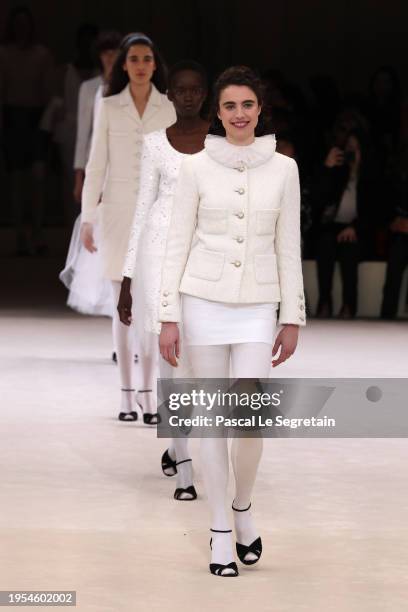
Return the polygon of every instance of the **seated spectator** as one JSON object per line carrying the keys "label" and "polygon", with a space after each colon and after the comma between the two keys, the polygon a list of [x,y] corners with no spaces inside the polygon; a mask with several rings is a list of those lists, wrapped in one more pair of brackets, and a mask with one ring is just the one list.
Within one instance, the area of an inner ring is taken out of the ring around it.
{"label": "seated spectator", "polygon": [[393,184],[398,187],[394,189],[395,195],[395,205],[391,222],[389,226],[390,234],[390,240],[385,283],[383,293],[383,298],[381,310],[381,318],[386,319],[394,319],[397,315],[401,286],[404,272],[408,264],[408,173],[407,169],[408,155],[408,150],[404,155],[398,171],[398,176],[394,179]]}
{"label": "seated spectator", "polygon": [[339,260],[342,282],[343,303],[339,314],[339,318],[353,318],[357,311],[357,279],[358,261],[368,253],[371,236],[371,229],[377,208],[376,203],[375,176],[363,133],[358,131],[351,131],[344,140],[344,148],[334,146],[330,149],[323,166],[319,170],[312,188],[312,198],[315,218],[317,225],[317,241],[316,250],[319,290],[318,317],[328,317],[332,315],[332,283],[335,261]]}

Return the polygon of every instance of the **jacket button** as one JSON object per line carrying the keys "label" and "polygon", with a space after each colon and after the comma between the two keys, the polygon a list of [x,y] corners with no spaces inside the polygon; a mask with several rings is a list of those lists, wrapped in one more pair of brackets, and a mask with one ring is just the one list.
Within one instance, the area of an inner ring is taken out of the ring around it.
{"label": "jacket button", "polygon": [[303,303],[302,305],[301,303],[299,307],[302,312],[304,309]]}
{"label": "jacket button", "polygon": [[302,322],[303,321],[305,320],[303,316],[299,316],[299,318]]}
{"label": "jacket button", "polygon": [[238,243],[242,243],[244,242],[244,238],[242,236],[238,236],[236,239]]}
{"label": "jacket button", "polygon": [[237,213],[236,215],[239,219],[243,219],[245,215],[244,216],[244,212],[240,211],[242,212]]}
{"label": "jacket button", "polygon": [[236,168],[239,172],[244,172],[245,168],[244,166],[240,166]]}
{"label": "jacket button", "polygon": [[168,297],[169,296],[169,292],[168,291],[164,291],[163,293],[164,297]]}
{"label": "jacket button", "polygon": [[304,298],[303,294],[298,293],[300,294],[298,295],[299,299],[303,300]]}
{"label": "jacket button", "polygon": [[233,262],[236,268],[237,266],[237,268],[240,267],[242,265],[240,261],[239,260],[235,260],[237,261]]}
{"label": "jacket button", "polygon": [[167,301],[163,301],[162,304],[163,308],[164,307],[168,306],[168,302]]}
{"label": "jacket button", "polygon": [[245,193],[245,189],[244,188],[240,188],[236,190],[240,195],[243,195]]}

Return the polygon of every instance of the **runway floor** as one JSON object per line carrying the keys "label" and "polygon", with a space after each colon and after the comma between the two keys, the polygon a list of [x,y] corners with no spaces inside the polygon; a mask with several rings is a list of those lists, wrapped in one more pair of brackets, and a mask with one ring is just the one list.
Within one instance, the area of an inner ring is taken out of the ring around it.
{"label": "runway floor", "polygon": [[[59,308],[35,311],[2,309],[0,321],[1,394],[0,433],[1,490],[0,509],[0,590],[77,590],[77,609],[82,612],[197,611],[322,612],[400,612],[407,610],[408,529],[407,524],[408,499],[407,480],[408,450],[406,439],[267,439],[252,507],[264,545],[263,561],[253,568],[242,568],[238,579],[223,580],[208,573],[209,551],[208,513],[203,491],[197,439],[191,443],[199,499],[186,504],[173,500],[174,480],[162,475],[159,462],[166,443],[156,438],[156,430],[139,423],[118,423],[117,367],[110,362],[111,342],[109,320],[83,317]],[[279,375],[317,377],[408,376],[408,329],[406,323],[312,321],[302,333],[298,353],[280,368]]]}

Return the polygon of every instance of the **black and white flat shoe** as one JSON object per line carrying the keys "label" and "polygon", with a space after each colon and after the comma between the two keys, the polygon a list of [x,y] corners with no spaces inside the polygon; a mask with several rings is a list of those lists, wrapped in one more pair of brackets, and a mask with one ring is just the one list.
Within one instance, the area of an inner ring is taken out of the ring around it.
{"label": "black and white flat shoe", "polygon": [[[174,499],[181,501],[192,501],[197,499],[197,493],[194,486],[191,485],[186,488],[176,488],[174,495]],[[179,462],[175,463],[176,466],[186,462],[192,461],[192,459],[186,459]]]}
{"label": "black and white flat shoe", "polygon": [[[226,565],[215,563],[210,563],[209,566],[210,572],[214,575],[224,577],[235,577],[239,575],[238,568],[236,563],[237,562],[233,561]],[[220,530],[210,529],[211,532],[218,533],[231,533],[233,530]],[[212,548],[212,537],[210,540],[210,548]]]}
{"label": "black and white flat shoe", "polygon": [[[252,565],[258,562],[261,556],[262,552],[262,541],[260,537],[258,537],[248,546],[236,542],[236,549],[238,557],[243,564],[248,565]],[[251,502],[248,507],[244,509],[235,509],[232,503],[232,509],[236,512],[245,512],[249,510],[251,506]],[[247,553],[252,553],[257,558],[253,559],[246,559]]]}

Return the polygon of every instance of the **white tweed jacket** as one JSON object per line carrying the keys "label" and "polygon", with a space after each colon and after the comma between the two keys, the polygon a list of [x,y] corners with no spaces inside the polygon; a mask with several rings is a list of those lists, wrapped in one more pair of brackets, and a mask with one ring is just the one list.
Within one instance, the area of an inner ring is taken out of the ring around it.
{"label": "white tweed jacket", "polygon": [[279,324],[305,325],[305,307],[301,261],[300,218],[300,194],[297,164],[294,160],[275,151],[276,145],[275,136],[258,137],[250,146],[231,145],[224,137],[207,136],[204,151],[183,159],[175,194],[162,275],[159,320],[163,322],[179,322],[181,318],[180,292],[210,300],[228,303],[259,303],[280,302]]}

